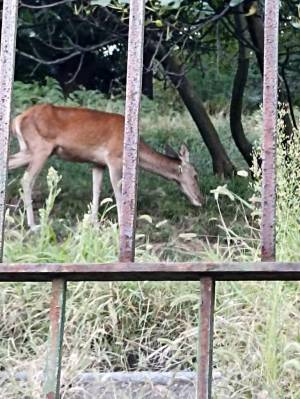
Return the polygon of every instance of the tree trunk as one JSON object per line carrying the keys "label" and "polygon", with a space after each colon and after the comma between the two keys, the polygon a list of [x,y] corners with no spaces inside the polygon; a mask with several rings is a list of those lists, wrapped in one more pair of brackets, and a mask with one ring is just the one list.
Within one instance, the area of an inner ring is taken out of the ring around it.
{"label": "tree trunk", "polygon": [[[234,173],[235,169],[223,146],[213,125],[205,109],[201,100],[185,75],[183,65],[177,60],[175,56],[170,55],[158,42],[153,40],[150,37],[145,39],[146,46],[161,62],[169,78],[177,89],[183,101],[195,122],[212,158],[213,167],[214,173],[224,176],[230,176]],[[109,15],[109,17],[115,19],[115,17],[103,6],[104,13]]]}
{"label": "tree trunk", "polygon": [[183,65],[178,61],[176,57],[168,53],[161,46],[157,54],[169,78],[174,85],[191,115],[210,153],[212,160],[214,173],[223,176],[230,176],[234,173],[235,169],[220,140],[218,134],[211,121],[207,113],[201,100],[190,82],[186,77]]}
{"label": "tree trunk", "polygon": [[[247,16],[248,27],[252,42],[256,49],[256,55],[258,64],[262,75],[263,75],[264,59],[264,23],[263,18],[258,9],[257,9],[255,14]],[[289,114],[286,112],[283,118],[284,124],[285,135],[287,139],[292,137],[293,133],[293,126]],[[286,104],[288,103],[284,89],[281,84],[281,80],[279,78],[278,86],[279,84],[278,101],[282,104]],[[253,5],[252,1],[247,7],[246,11]]]}
{"label": "tree trunk", "polygon": [[147,96],[149,99],[153,100],[153,69],[150,67],[153,56],[153,53],[146,47],[145,46],[144,52],[143,63],[144,61],[143,69],[143,73],[142,90],[143,94]]}
{"label": "tree trunk", "polygon": [[[239,41],[238,65],[233,84],[232,94],[230,108],[230,124],[232,136],[237,147],[250,167],[253,165],[253,146],[247,139],[244,132],[242,121],[242,109],[244,92],[248,76],[249,62],[249,51],[243,43],[242,41]],[[235,20],[237,37],[244,38],[247,25],[245,18],[242,14],[243,10],[243,6],[238,6],[238,13],[234,15]]]}
{"label": "tree trunk", "polygon": [[[261,73],[263,76],[264,53],[264,23],[262,17],[257,10],[256,13],[252,15],[245,17],[247,21],[248,25],[248,29],[250,34],[251,40],[255,48],[255,52],[257,60],[258,65]],[[250,8],[253,3],[249,3],[249,8]],[[244,10],[247,12],[249,9]]]}

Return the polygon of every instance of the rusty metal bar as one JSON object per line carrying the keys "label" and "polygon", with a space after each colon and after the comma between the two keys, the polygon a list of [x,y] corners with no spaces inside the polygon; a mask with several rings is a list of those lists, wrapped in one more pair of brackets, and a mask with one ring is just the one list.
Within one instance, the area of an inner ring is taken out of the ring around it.
{"label": "rusty metal bar", "polygon": [[12,90],[14,77],[15,55],[15,49],[17,25],[18,0],[3,0],[2,21],[1,43],[0,66],[0,259],[2,261],[4,236],[4,227],[6,195],[7,171],[7,166],[9,139],[9,134],[11,107]]}
{"label": "rusty metal bar", "polygon": [[199,319],[199,343],[198,366],[197,399],[211,399],[212,379],[212,369],[213,347],[213,334],[214,314],[215,292],[215,282],[212,278],[206,277],[200,280],[200,296]]}
{"label": "rusty metal bar", "polygon": [[276,138],[277,116],[278,84],[278,40],[279,18],[279,0],[266,0],[265,5],[265,19],[264,42],[264,71],[263,94],[263,129],[264,133],[263,146],[263,154],[262,209],[261,244],[261,258],[265,261],[270,261],[275,259],[276,236],[275,228],[276,229],[275,221],[276,215]]}
{"label": "rusty metal bar", "polygon": [[120,219],[120,261],[126,262],[134,260],[135,246],[135,236],[137,181],[138,151],[139,129],[139,116],[141,96],[142,82],[143,55],[144,27],[145,0],[130,0],[130,12],[127,65],[127,78],[126,99],[125,122],[124,140],[123,163],[122,198],[122,203]]}
{"label": "rusty metal bar", "polygon": [[63,279],[54,279],[52,282],[52,294],[50,308],[50,326],[48,350],[45,375],[45,379],[44,392],[47,399],[60,399],[60,381],[61,369],[62,347],[64,327],[66,294],[66,281]]}
{"label": "rusty metal bar", "polygon": [[0,264],[0,281],[50,281],[56,278],[62,278],[69,281],[142,281],[146,280],[157,281],[198,281],[202,278],[209,277],[215,280],[224,280],[228,281],[239,280],[241,281],[246,280],[258,281],[269,280],[300,280],[300,262],[296,263],[290,262],[268,262],[220,263],[216,262],[174,263],[129,263],[117,262],[119,263],[98,264]]}

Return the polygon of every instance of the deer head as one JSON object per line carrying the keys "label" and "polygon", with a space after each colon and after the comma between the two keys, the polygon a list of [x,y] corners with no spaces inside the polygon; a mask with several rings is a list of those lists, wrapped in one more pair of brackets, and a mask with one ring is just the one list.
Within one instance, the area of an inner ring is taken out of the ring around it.
{"label": "deer head", "polygon": [[178,168],[179,172],[176,181],[179,186],[181,190],[187,197],[194,206],[200,207],[204,202],[204,198],[199,188],[198,176],[197,172],[195,168],[189,161],[189,152],[186,146],[182,145],[179,152],[177,153],[169,146],[166,147],[166,154],[170,157],[177,159],[179,162]]}

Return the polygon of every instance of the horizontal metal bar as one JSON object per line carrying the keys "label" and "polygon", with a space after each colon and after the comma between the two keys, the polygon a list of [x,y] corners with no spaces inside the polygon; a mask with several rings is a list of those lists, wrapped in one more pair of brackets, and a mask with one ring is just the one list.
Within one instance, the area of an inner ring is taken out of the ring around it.
{"label": "horizontal metal bar", "polygon": [[120,262],[107,264],[0,264],[0,281],[49,281],[55,278],[61,278],[71,281],[176,281],[184,280],[195,281],[205,277],[210,277],[216,280],[286,280],[300,280],[300,263],[274,262],[225,263],[211,262],[187,263],[121,263]]}

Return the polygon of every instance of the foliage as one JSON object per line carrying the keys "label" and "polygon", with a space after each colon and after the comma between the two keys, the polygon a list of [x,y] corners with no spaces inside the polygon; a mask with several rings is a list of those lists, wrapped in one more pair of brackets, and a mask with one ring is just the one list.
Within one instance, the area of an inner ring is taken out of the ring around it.
{"label": "foliage", "polygon": [[[197,327],[198,285],[187,283],[135,283],[112,284],[75,283],[69,285],[69,293],[64,354],[64,389],[75,395],[70,383],[79,372],[101,370],[166,370],[195,369]],[[209,159],[188,115],[146,100],[143,104],[142,116],[143,136],[160,151],[166,141],[176,147],[184,139],[191,150],[193,161],[201,172],[201,187],[208,201],[200,212],[190,207],[172,183],[157,183],[157,178],[142,175],[140,180],[139,215],[149,215],[138,219],[138,260],[254,260],[259,258],[259,239],[258,235],[260,192],[259,180],[248,190],[248,180],[244,172],[228,183],[207,175]],[[295,324],[300,320],[299,307],[299,285],[291,283],[278,283],[225,282],[217,284],[215,339],[215,366],[222,376],[215,389],[215,398],[233,397],[237,392],[240,399],[267,397],[295,399],[299,392],[299,348],[300,336]],[[100,209],[101,223],[97,226],[91,225],[86,207],[90,197],[85,173],[74,167],[67,169],[65,163],[59,163],[59,173],[64,175],[61,182],[53,169],[48,178],[48,200],[41,212],[39,231],[32,233],[27,231],[24,224],[24,214],[17,211],[9,213],[5,246],[5,261],[66,262],[111,262],[117,258],[118,229],[112,220],[111,203],[104,200]],[[43,364],[48,326],[47,315],[50,289],[49,285],[8,283],[3,285],[0,296],[2,314],[0,326],[1,341],[0,350],[0,367],[11,372],[28,369],[30,376],[29,384],[19,385],[10,380],[2,387],[3,397],[14,398],[23,395],[36,398],[41,396],[37,375]],[[278,145],[278,259],[296,260],[299,240],[298,224],[300,209],[294,196],[299,190],[299,137],[295,136],[295,142],[288,150]],[[36,86],[35,102],[48,101],[48,92],[61,103],[78,104],[105,109],[123,109],[123,99],[108,100],[97,92],[82,90],[67,97],[61,96],[61,90],[54,81],[48,81],[49,90]],[[34,87],[16,83],[14,106],[19,110],[30,102]],[[219,113],[214,116],[214,121],[231,155],[237,157],[236,151],[230,144],[229,128],[223,115]],[[261,112],[245,117],[245,125],[252,133],[254,138],[259,139],[261,130]],[[75,223],[70,220],[65,211],[70,208],[85,216]],[[71,182],[66,196],[64,181]],[[240,170],[245,165],[239,160]],[[60,193],[57,183],[63,187]],[[165,113],[158,112],[161,106]]]}
{"label": "foliage", "polygon": [[24,83],[20,81],[14,81],[13,100],[13,115],[16,115],[22,112],[28,107],[35,104],[48,102],[59,105],[64,103],[64,96],[61,87],[56,80],[47,77],[45,84],[41,84],[37,81],[29,83]]}
{"label": "foliage", "polygon": [[[260,2],[233,1],[228,3],[217,1],[200,2],[196,1],[164,1],[150,0],[146,2],[145,15],[145,35],[143,81],[143,91],[153,99],[153,78],[163,81],[170,80],[176,88],[185,105],[191,114],[210,152],[214,173],[230,177],[234,172],[235,166],[220,142],[217,131],[211,123],[204,107],[199,92],[206,99],[211,111],[228,110],[231,87],[233,61],[242,58],[238,55],[241,42],[245,48],[251,48],[250,61],[255,58],[260,68],[251,65],[251,80],[255,82],[247,92],[247,100],[233,99],[248,108],[257,106],[261,98],[261,79],[256,75],[263,70],[263,32],[264,24]],[[20,13],[23,25],[19,32],[19,48],[17,62],[17,78],[28,81],[32,79],[45,80],[48,75],[56,77],[64,89],[64,93],[70,93],[81,85],[88,89],[94,88],[109,95],[123,93],[126,82],[126,65],[123,61],[127,51],[129,8],[128,2],[113,0],[114,1],[61,2],[50,4],[39,3],[23,5]],[[295,96],[288,84],[293,73],[292,69],[298,56],[297,45],[290,33],[299,17],[298,9],[286,0],[280,9],[282,21],[293,21],[292,24],[284,22],[280,32],[283,44],[280,50],[280,63],[282,82],[280,93],[285,101],[292,105]],[[231,124],[237,147],[242,148],[238,141],[243,140],[243,129],[237,129]],[[246,160],[251,165],[251,143],[246,132],[247,149],[242,151]],[[248,54],[243,61],[244,67],[238,69],[247,82]],[[239,19],[244,21],[245,28],[239,29]],[[233,90],[243,96],[243,90]],[[298,37],[299,33],[297,29],[293,36]],[[20,60],[23,60],[22,67],[18,67]],[[189,80],[193,76],[194,86]],[[233,106],[232,110],[240,108]]]}
{"label": "foliage", "polygon": [[[125,62],[129,6],[126,0],[73,1],[69,3],[57,3],[55,7],[47,7],[47,2],[28,0],[20,9],[20,27],[18,31],[17,79],[28,81],[35,80],[43,81],[47,76],[54,76],[69,92],[82,83],[87,88],[95,88],[107,93],[124,86]],[[194,76],[199,75],[196,80],[204,78],[213,89],[213,82],[220,70],[221,75],[225,72],[222,63],[226,66],[227,77],[231,75],[232,67],[237,57],[237,39],[233,27],[233,17],[239,4],[249,5],[248,16],[254,15],[260,7],[260,2],[231,1],[228,5],[220,1],[209,1],[203,2],[187,0],[150,0],[147,1],[145,27],[146,31],[145,45],[150,40],[159,41],[174,54],[178,55],[185,64],[187,70],[194,70]],[[299,56],[298,46],[299,38],[299,7],[289,0],[281,2],[280,13],[280,64],[288,82],[293,82],[291,89],[293,100],[299,103],[297,79]],[[157,61],[152,63],[153,72],[160,79],[164,78]],[[260,94],[259,81],[251,90],[255,89],[254,98]],[[246,45],[252,49],[251,59],[254,59],[254,47],[250,42]],[[220,87],[217,85],[212,95],[218,95]],[[217,74],[213,75],[216,68]]]}
{"label": "foliage", "polygon": [[[47,263],[66,262],[68,258],[70,262],[92,262],[96,259],[102,263],[115,261],[117,258],[118,232],[117,225],[107,221],[108,215],[114,207],[112,199],[106,198],[102,200],[100,206],[102,215],[98,225],[94,225],[91,221],[90,212],[85,214],[82,221],[77,223],[75,227],[66,225],[66,220],[59,220],[55,221],[50,216],[53,210],[55,201],[61,192],[58,186],[61,178],[51,166],[48,172],[47,178],[48,194],[46,201],[45,207],[39,209],[39,219],[40,223],[36,228],[34,232],[26,231],[24,223],[25,218],[23,212],[19,212],[19,215],[12,216],[9,212],[7,215],[7,229],[5,251],[4,257],[13,262],[27,261],[28,262],[39,262],[41,261]],[[141,243],[137,248],[137,258],[145,260],[155,259],[154,255],[148,254],[144,249],[147,243]]]}
{"label": "foliage", "polygon": [[[236,66],[233,67],[232,59],[236,51],[235,46],[223,46],[219,49],[219,53],[216,58],[203,54],[199,56],[201,60],[199,67],[190,70],[188,74],[189,77],[200,94],[202,99],[205,103],[209,114],[215,114],[219,112],[229,113],[233,79]],[[254,61],[255,55],[251,52],[250,59],[250,69],[248,75],[248,82],[245,96],[243,100],[244,106],[244,113],[257,111],[262,101],[261,84],[261,76],[257,66]],[[228,57],[231,53],[232,57]]]}
{"label": "foliage", "polygon": [[[193,122],[189,115],[180,107],[173,106],[174,93],[172,88],[166,95],[160,95],[155,103],[143,96],[142,103],[141,133],[146,142],[162,153],[167,142],[177,150],[183,142],[190,150],[192,161],[198,169],[201,177],[200,182],[202,191],[206,194],[220,181],[210,175],[211,161],[203,141],[200,139]],[[108,100],[101,92],[82,89],[74,92],[66,97],[62,94],[62,90],[55,80],[48,79],[47,85],[27,84],[19,82],[15,83],[13,106],[16,113],[35,103],[47,102],[77,106],[86,106],[97,109],[115,112],[123,112],[124,106],[124,100],[120,97]],[[142,213],[149,213],[157,219],[156,223],[163,219],[170,218],[177,221],[186,211],[188,206],[190,218],[196,217],[199,228],[202,234],[206,232],[206,215],[190,206],[183,195],[177,195],[178,189],[174,183],[166,181],[161,178],[142,172],[139,188],[139,208]],[[53,157],[49,163],[63,176],[62,183],[62,191],[55,207],[55,212],[58,218],[76,218],[76,215],[83,213],[91,199],[91,171],[88,165],[69,163],[57,159]],[[244,165],[231,140],[228,123],[221,113],[212,118],[219,131],[223,142],[233,160],[242,167]],[[22,170],[10,172],[9,195],[9,201],[17,203],[18,199],[19,180]],[[42,204],[46,188],[45,184],[46,178],[44,171],[36,185],[34,204]],[[249,120],[252,133],[256,127],[254,138],[259,134],[260,115],[253,114]],[[247,183],[242,180],[242,184],[236,179],[229,183],[230,188],[238,188],[241,194],[247,191]],[[112,192],[107,177],[104,183],[103,196],[111,196]],[[216,208],[209,201],[207,206],[212,216]],[[211,229],[208,234],[216,234]],[[13,147],[10,152],[17,151]],[[174,195],[177,199],[174,204]]]}
{"label": "foliage", "polygon": [[[278,260],[282,260],[299,261],[299,249],[300,239],[299,231],[300,209],[298,198],[300,194],[300,163],[299,159],[300,149],[300,141],[299,132],[295,130],[293,139],[285,146],[282,117],[279,122],[278,133],[277,158],[277,206],[276,210],[277,214],[277,253]],[[283,115],[285,111],[283,109],[280,114]]]}
{"label": "foliage", "polygon": [[13,95],[13,114],[16,115],[20,113],[30,106],[33,105],[43,103],[49,103],[57,105],[63,105],[85,107],[95,109],[101,109],[108,112],[117,112],[122,113],[124,108],[124,101],[116,99],[114,101],[110,101],[100,92],[96,90],[89,90],[82,88],[75,90],[67,96],[64,95],[62,88],[56,80],[52,78],[47,78],[45,84],[42,84],[37,81],[29,83],[24,83],[19,81],[15,81]]}
{"label": "foliage", "polygon": [[[69,284],[63,361],[64,375],[63,380],[65,395],[73,399],[77,389],[70,384],[79,373],[84,371],[141,370],[194,370],[197,339],[197,327],[198,285],[193,283],[145,283],[101,284],[79,282]],[[278,283],[224,282],[217,285],[215,329],[215,365],[221,376],[216,382],[214,393],[215,398],[232,397],[237,391],[241,399],[252,397],[282,397],[294,399],[299,391],[299,331],[294,328],[296,319],[300,318],[298,303],[300,294],[298,285],[291,283]],[[50,170],[48,176],[49,197],[45,208],[39,212],[43,215],[39,232],[28,233],[24,227],[24,217],[9,216],[5,247],[5,261],[65,262],[109,262],[117,259],[117,226],[107,221],[110,214],[110,201],[103,201],[102,205],[105,209],[99,226],[91,226],[88,214],[74,226],[68,226],[65,220],[55,224],[51,214],[54,199],[59,196],[59,177],[54,170]],[[2,313],[0,328],[2,338],[0,348],[1,370],[9,370],[10,374],[27,368],[30,382],[21,386],[9,379],[2,386],[3,396],[13,398],[23,394],[36,398],[41,397],[39,381],[36,377],[44,362],[48,324],[46,317],[50,292],[48,284],[41,290],[41,284],[7,283],[2,288],[0,297]],[[258,253],[257,232],[245,210],[252,205],[226,187],[219,186],[213,193],[219,212],[218,223],[226,238],[207,244],[196,241],[197,247],[193,260],[246,260],[255,259]],[[222,214],[226,201],[233,202],[238,212],[242,212],[247,225],[243,233],[236,233],[236,223],[229,225]],[[146,237],[139,237],[138,260],[157,260],[156,256]],[[179,249],[175,253],[178,260],[182,255],[180,239],[188,245],[197,238],[181,234],[177,241],[171,244]],[[287,185],[279,185],[280,195],[292,195]],[[278,216],[281,223],[286,213],[280,212]],[[294,230],[288,241],[295,237],[298,231]],[[240,179],[246,179],[245,173],[240,173]],[[151,224],[153,220],[148,218],[143,221]],[[289,259],[291,252],[287,251],[285,259]],[[252,237],[247,234],[251,230]]]}

